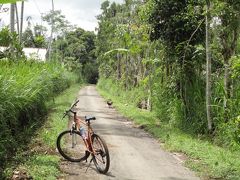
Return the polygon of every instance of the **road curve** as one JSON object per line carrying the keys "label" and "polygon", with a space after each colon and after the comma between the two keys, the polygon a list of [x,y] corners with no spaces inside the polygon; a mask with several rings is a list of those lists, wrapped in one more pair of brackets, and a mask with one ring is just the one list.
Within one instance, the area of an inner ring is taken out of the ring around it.
{"label": "road curve", "polygon": [[103,98],[102,99],[96,90],[95,86],[86,86],[80,90],[77,98],[80,100],[78,106],[79,110],[78,115],[80,116],[91,115],[96,116],[97,120],[92,123],[95,132],[104,138],[107,143],[110,153],[111,162],[109,171],[107,175],[99,174],[96,170],[93,163],[91,163],[89,168],[86,173],[87,166],[90,164],[85,162],[79,163],[73,163],[62,160],[61,169],[65,174],[61,179],[73,180],[78,179],[101,180],[109,179],[130,180],[195,180],[200,179],[195,176],[193,172],[184,167],[181,162],[174,157],[171,153],[162,150],[159,143],[147,133],[143,130],[133,127],[129,121],[123,117],[113,108],[109,108]]}

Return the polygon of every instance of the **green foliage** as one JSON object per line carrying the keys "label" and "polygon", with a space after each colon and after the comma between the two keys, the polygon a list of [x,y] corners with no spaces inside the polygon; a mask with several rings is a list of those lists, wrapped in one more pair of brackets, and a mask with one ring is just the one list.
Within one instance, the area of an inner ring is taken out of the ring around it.
{"label": "green foliage", "polygon": [[0,46],[5,46],[5,47],[9,46],[12,39],[10,32],[8,28],[3,28],[0,32]]}
{"label": "green foliage", "polygon": [[[205,107],[205,91],[204,93],[205,85],[204,80],[198,72],[204,62],[199,54],[202,53],[199,48],[204,41],[204,26],[203,19],[204,21],[203,8],[204,4],[203,1],[177,1],[173,0],[169,1],[148,1],[146,7],[149,12],[149,22],[152,28],[150,39],[153,41],[159,40],[168,48],[172,51],[166,50],[166,58],[163,63],[166,67],[167,72],[171,67],[173,72],[166,73],[169,77],[162,83],[157,84],[162,88],[155,88],[159,90],[157,95],[161,102],[157,104],[156,109],[162,108],[161,112],[165,112],[172,121],[179,125],[183,129],[188,129],[194,132],[203,133],[206,125],[205,120],[206,116],[204,111]],[[168,106],[174,107],[171,114],[171,109],[170,107],[167,111]],[[171,115],[178,117],[178,119],[172,119]],[[174,115],[177,111],[178,116]],[[160,112],[159,115],[163,115]]]}
{"label": "green foliage", "polygon": [[61,37],[54,43],[58,51],[61,51],[62,55],[63,58],[68,57],[73,57],[80,63],[84,65],[85,63],[90,61],[94,61],[96,57],[95,56],[95,36],[93,32],[89,32],[84,30],[80,28],[79,28],[74,31],[69,32],[63,37]]}
{"label": "green foliage", "polygon": [[239,79],[240,75],[240,57],[237,56],[232,58],[233,63],[232,64],[233,74],[232,75],[234,79]]}
{"label": "green foliage", "polygon": [[57,10],[53,11],[51,10],[49,13],[43,16],[42,17],[43,21],[45,21],[53,28],[53,32],[57,34],[58,35],[62,35],[68,31],[72,26],[70,24],[68,20],[67,21],[65,15],[62,14],[61,10]]}
{"label": "green foliage", "polygon": [[[46,179],[51,180],[55,180],[57,176],[60,172],[59,173],[59,168],[58,166],[60,158],[58,156],[46,155],[42,154],[44,155],[36,155],[29,158],[25,164],[25,168],[27,168],[29,173],[33,179],[39,180]],[[20,168],[21,170],[21,167]]]}
{"label": "green foliage", "polygon": [[22,47],[19,43],[18,35],[15,33],[10,33],[9,29],[7,28],[2,28],[0,32],[0,46],[3,46],[7,48],[7,49],[3,50],[5,51],[1,53],[0,59],[5,57],[14,60],[19,58],[23,58],[24,57],[23,54]]}
{"label": "green foliage", "polygon": [[34,38],[34,36],[32,30],[29,28],[27,28],[23,34],[22,37],[24,41],[23,42],[24,46],[27,47],[35,47]]}
{"label": "green foliage", "polygon": [[[117,81],[118,85],[114,87],[115,95],[129,99],[136,106],[143,100],[147,100],[150,105],[148,109],[156,113],[158,118],[163,122],[167,123],[172,127],[177,127],[191,134],[208,134],[206,112],[206,89],[205,18],[205,11],[206,1],[198,0],[199,1],[155,0],[143,1],[138,0],[134,1],[125,1],[121,5],[107,1],[103,2],[102,7],[102,14],[98,16],[99,23],[99,27],[96,44],[96,51],[98,58],[99,68],[100,84],[102,88],[105,86],[111,89],[111,82]],[[239,128],[237,118],[240,113],[239,109],[240,103],[239,68],[239,40],[239,3],[236,1],[215,0],[211,2],[210,10],[211,18],[211,27],[210,31],[211,37],[211,56],[212,62],[211,113],[213,124],[213,131],[211,135],[213,142],[219,145],[235,149],[239,149],[239,142],[238,138]],[[105,78],[111,79],[107,82]],[[125,91],[129,94],[121,93]],[[236,53],[236,57],[232,56]]]}
{"label": "green foliage", "polygon": [[174,82],[168,81],[167,84],[164,83],[160,85],[156,83],[153,88],[153,111],[154,111],[158,114],[158,118],[162,120],[163,122],[167,122],[173,126],[181,126],[180,123],[183,118],[184,112],[182,112],[184,108],[182,107],[184,106],[180,99],[179,100],[176,94],[174,94]]}
{"label": "green foliage", "polygon": [[45,43],[45,38],[43,36],[39,35],[40,36],[36,36],[34,42],[35,42],[35,46],[36,48],[40,48],[45,47],[46,41]]}
{"label": "green foliage", "polygon": [[130,106],[134,107],[138,106],[141,101],[146,101],[148,97],[148,95],[145,90],[144,87],[132,88],[131,90],[127,91],[129,93],[126,93],[126,91],[121,84],[117,83],[111,79],[110,78],[106,79],[102,78],[98,81],[98,85],[99,89],[101,89],[107,91],[114,96],[122,98],[118,100],[120,101],[124,100],[126,103],[127,101],[126,106]]}
{"label": "green foliage", "polygon": [[40,27],[39,26],[35,26],[34,29],[35,30],[34,33],[30,27],[29,27],[24,31],[22,36],[23,40],[23,46],[25,47],[40,48],[44,48],[46,45],[46,41],[44,36],[40,34],[42,33],[41,32],[40,30],[42,29],[39,30]]}
{"label": "green foliage", "polygon": [[215,142],[224,146],[233,148],[234,149],[239,149],[240,147],[240,127],[239,120],[240,108],[239,110],[240,104],[240,86],[239,82],[240,68],[239,70],[240,60],[238,56],[232,58],[232,80],[234,83],[234,88],[233,90],[231,99],[228,100],[228,105],[227,112],[229,112],[228,117],[228,122],[224,122],[224,110],[223,105],[224,89],[223,80],[219,80],[221,81],[217,83],[216,84],[214,88],[215,90],[214,95],[215,99],[213,103],[214,110],[215,116],[215,125],[216,123],[218,129],[217,136],[215,139]]}
{"label": "green foliage", "polygon": [[7,159],[11,159],[12,155],[16,152],[16,148],[20,147],[30,139],[24,136],[27,132],[33,130],[38,123],[43,121],[43,117],[47,114],[45,102],[63,90],[67,88],[74,79],[69,79],[68,74],[62,67],[54,63],[38,63],[34,61],[20,61],[16,63],[8,60],[1,60],[0,63],[0,113],[0,140],[1,138],[0,146],[0,154],[1,166],[2,168]]}
{"label": "green foliage", "polygon": [[95,49],[95,41],[96,35],[92,32],[86,31],[80,28],[77,28],[76,30],[65,33],[65,35],[61,37],[59,36],[57,40],[53,43],[53,47],[55,50],[54,56],[57,56],[57,60],[62,62],[66,68],[70,71],[77,73],[79,76],[83,77],[90,83],[96,82],[96,81],[98,77],[98,71],[96,62]]}
{"label": "green foliage", "polygon": [[[204,19],[203,12],[203,1],[200,0],[196,1],[187,1],[165,0],[162,1],[154,0],[148,3],[153,3],[150,13],[149,21],[152,26],[151,39],[153,40],[160,39],[164,41],[168,47],[175,48],[181,43],[187,41],[190,37],[191,34],[195,31],[202,19]],[[198,44],[199,42],[203,42],[204,28],[204,24],[202,24],[200,29],[191,41],[190,44]]]}
{"label": "green foliage", "polygon": [[36,24],[34,27],[33,26],[35,36],[46,36],[47,28],[45,26]]}
{"label": "green foliage", "polygon": [[96,84],[98,80],[98,65],[95,63],[86,63],[84,67],[83,73],[86,81],[87,82],[91,84]]}

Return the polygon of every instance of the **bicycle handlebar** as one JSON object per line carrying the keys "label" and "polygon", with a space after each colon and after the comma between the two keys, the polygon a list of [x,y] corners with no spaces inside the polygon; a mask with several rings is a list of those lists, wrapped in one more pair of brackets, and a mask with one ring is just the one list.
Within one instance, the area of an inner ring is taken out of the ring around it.
{"label": "bicycle handlebar", "polygon": [[78,104],[79,100],[78,100],[71,106],[70,110],[71,109]]}
{"label": "bicycle handlebar", "polygon": [[65,118],[68,114],[70,112],[74,113],[74,111],[72,111],[72,108],[76,106],[78,104],[79,100],[77,100],[71,107],[71,108],[64,113],[63,118]]}

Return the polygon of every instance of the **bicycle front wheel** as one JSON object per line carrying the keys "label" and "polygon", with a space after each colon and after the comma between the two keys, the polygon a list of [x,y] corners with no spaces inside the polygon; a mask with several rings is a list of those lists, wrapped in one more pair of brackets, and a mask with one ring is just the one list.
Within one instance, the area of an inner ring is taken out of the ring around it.
{"label": "bicycle front wheel", "polygon": [[68,131],[62,131],[64,132],[60,133],[57,139],[57,148],[60,154],[66,159],[72,162],[79,162],[86,159],[89,155],[89,153],[85,150],[87,150],[83,140],[80,134],[80,132],[76,131],[66,130]]}
{"label": "bicycle front wheel", "polygon": [[93,134],[92,137],[92,146],[95,153],[94,153],[93,157],[93,161],[97,169],[100,173],[106,174],[108,172],[110,164],[110,159],[109,152],[107,146],[105,142],[101,137],[96,134]]}

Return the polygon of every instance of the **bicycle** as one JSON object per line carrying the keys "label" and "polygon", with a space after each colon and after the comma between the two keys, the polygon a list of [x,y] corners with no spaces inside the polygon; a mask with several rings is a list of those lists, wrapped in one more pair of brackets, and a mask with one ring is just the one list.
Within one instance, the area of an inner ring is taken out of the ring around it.
{"label": "bicycle", "polygon": [[[64,131],[60,133],[57,139],[57,148],[60,154],[66,159],[72,162],[80,162],[86,160],[86,163],[89,156],[91,155],[91,159],[89,165],[93,161],[99,173],[105,174],[108,172],[110,164],[110,158],[108,149],[106,144],[104,140],[98,135],[94,132],[91,126],[91,121],[97,119],[94,117],[89,117],[85,116],[85,122],[77,117],[77,112],[72,110],[77,104],[79,101],[78,99],[71,107],[70,109],[65,112],[63,118],[65,118],[70,112],[73,113],[73,121],[71,129]],[[80,132],[78,128],[79,123],[76,122],[80,122],[88,128],[84,134],[83,130],[81,133],[81,125],[80,127]]]}

